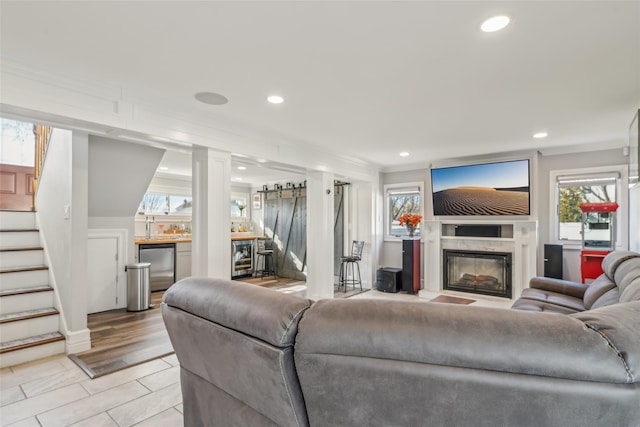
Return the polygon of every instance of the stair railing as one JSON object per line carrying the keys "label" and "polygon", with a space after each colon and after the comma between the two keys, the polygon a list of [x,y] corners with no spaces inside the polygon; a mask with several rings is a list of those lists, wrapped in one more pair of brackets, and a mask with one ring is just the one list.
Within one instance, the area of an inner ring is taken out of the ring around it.
{"label": "stair railing", "polygon": [[35,157],[34,172],[32,192],[32,210],[35,210],[35,197],[39,182],[39,180],[44,162],[46,152],[52,131],[52,127],[50,127],[38,124],[34,124],[35,146]]}

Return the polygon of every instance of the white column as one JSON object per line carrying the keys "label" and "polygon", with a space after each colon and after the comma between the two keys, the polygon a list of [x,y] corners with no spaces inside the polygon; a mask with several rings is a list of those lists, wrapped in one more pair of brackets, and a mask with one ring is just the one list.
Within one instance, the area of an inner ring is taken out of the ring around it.
{"label": "white column", "polygon": [[69,219],[71,228],[71,241],[69,257],[70,264],[71,282],[69,288],[74,298],[66,300],[73,303],[65,306],[68,327],[66,345],[66,353],[74,353],[91,349],[90,332],[87,326],[87,311],[88,289],[86,285],[88,281],[88,208],[89,189],[88,180],[89,154],[89,139],[86,133],[72,132],[71,202]]}
{"label": "white column", "polygon": [[231,158],[230,153],[221,152],[204,147],[195,146],[192,153],[192,276],[225,278],[230,280],[231,274],[230,191],[230,176]]}
{"label": "white column", "polygon": [[307,172],[307,179],[307,296],[312,299],[327,298],[333,298],[334,266],[334,226],[333,222],[334,210],[334,174],[325,172]]}

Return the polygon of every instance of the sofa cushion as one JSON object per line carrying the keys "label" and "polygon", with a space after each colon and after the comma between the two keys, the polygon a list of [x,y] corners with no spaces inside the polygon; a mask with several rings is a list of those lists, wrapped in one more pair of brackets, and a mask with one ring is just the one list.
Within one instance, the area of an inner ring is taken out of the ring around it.
{"label": "sofa cushion", "polygon": [[591,309],[595,309],[612,305],[619,303],[620,295],[618,288],[616,286],[610,290],[602,295],[602,296],[595,301],[591,307]]}
{"label": "sofa cushion", "polygon": [[618,287],[621,293],[623,292],[628,285],[636,279],[640,277],[640,257],[636,257],[634,258],[628,259],[621,263],[617,269],[614,276],[614,280]]}
{"label": "sofa cushion", "polygon": [[560,293],[534,288],[527,288],[523,290],[520,298],[534,300],[556,305],[568,308],[577,312],[585,310],[584,304],[582,299]]}
{"label": "sofa cushion", "polygon": [[591,309],[593,304],[603,295],[612,289],[616,287],[616,284],[604,274],[602,274],[591,283],[586,290],[583,299],[584,305],[586,309]]}
{"label": "sofa cushion", "polygon": [[558,313],[563,314],[570,314],[577,313],[580,311],[577,310],[558,305],[546,303],[541,301],[537,301],[532,299],[518,298],[514,303],[511,308],[513,309],[520,310],[540,312]]}
{"label": "sofa cushion", "polygon": [[640,277],[638,277],[627,286],[621,293],[620,297],[619,302],[624,303],[624,302],[639,301],[640,299]]}
{"label": "sofa cushion", "polygon": [[640,257],[639,253],[628,251],[613,251],[606,256],[603,260],[601,265],[603,271],[611,280],[615,280],[615,274],[616,270],[622,262],[635,257]]}
{"label": "sofa cushion", "polygon": [[529,287],[566,295],[582,299],[587,288],[587,285],[580,283],[559,279],[544,277],[534,277],[530,279]]}
{"label": "sofa cushion", "polygon": [[[344,364],[359,359],[355,365],[378,359],[465,368],[587,381],[623,383],[629,382],[628,372],[616,353],[607,344],[601,333],[585,328],[583,322],[566,315],[459,305],[366,299],[323,299],[316,302],[304,315],[300,322],[296,344],[295,359],[305,399],[307,395],[305,387],[317,387],[310,383],[308,374],[317,373],[329,376],[334,368],[344,372]],[[379,384],[370,384],[368,378],[359,377],[358,372],[350,371],[348,380],[341,374],[342,384],[333,384],[345,390],[347,382],[360,391],[367,389],[380,394]],[[410,368],[410,366],[391,367],[390,375]],[[320,387],[326,396],[331,394],[328,383],[321,383]],[[628,331],[628,339],[637,339],[640,331]],[[636,325],[636,321],[626,320],[622,322]],[[612,322],[610,328],[618,328]],[[640,311],[640,303],[635,307]],[[464,375],[476,375],[470,372]]]}

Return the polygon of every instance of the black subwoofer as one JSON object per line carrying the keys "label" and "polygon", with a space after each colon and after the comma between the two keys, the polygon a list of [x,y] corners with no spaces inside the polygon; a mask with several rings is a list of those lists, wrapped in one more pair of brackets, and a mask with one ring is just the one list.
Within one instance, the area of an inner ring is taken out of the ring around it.
{"label": "black subwoofer", "polygon": [[402,269],[398,268],[384,267],[377,270],[377,276],[376,287],[378,291],[395,293],[402,289]]}
{"label": "black subwoofer", "polygon": [[544,276],[547,277],[559,279],[563,279],[563,245],[548,244],[544,244]]}

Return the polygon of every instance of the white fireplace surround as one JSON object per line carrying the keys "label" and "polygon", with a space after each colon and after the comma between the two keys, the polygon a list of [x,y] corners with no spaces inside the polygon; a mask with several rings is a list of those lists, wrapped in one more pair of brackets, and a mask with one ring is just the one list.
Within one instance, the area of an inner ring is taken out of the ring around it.
{"label": "white fireplace surround", "polygon": [[[512,299],[517,299],[527,286],[530,279],[536,275],[537,227],[537,221],[501,220],[439,220],[427,221],[423,222],[424,260],[424,286],[420,293],[424,297],[429,297],[428,293],[443,292],[443,249],[495,252],[504,252],[512,254]],[[483,225],[502,226],[502,237],[469,237],[455,236],[454,230],[456,225]]]}

